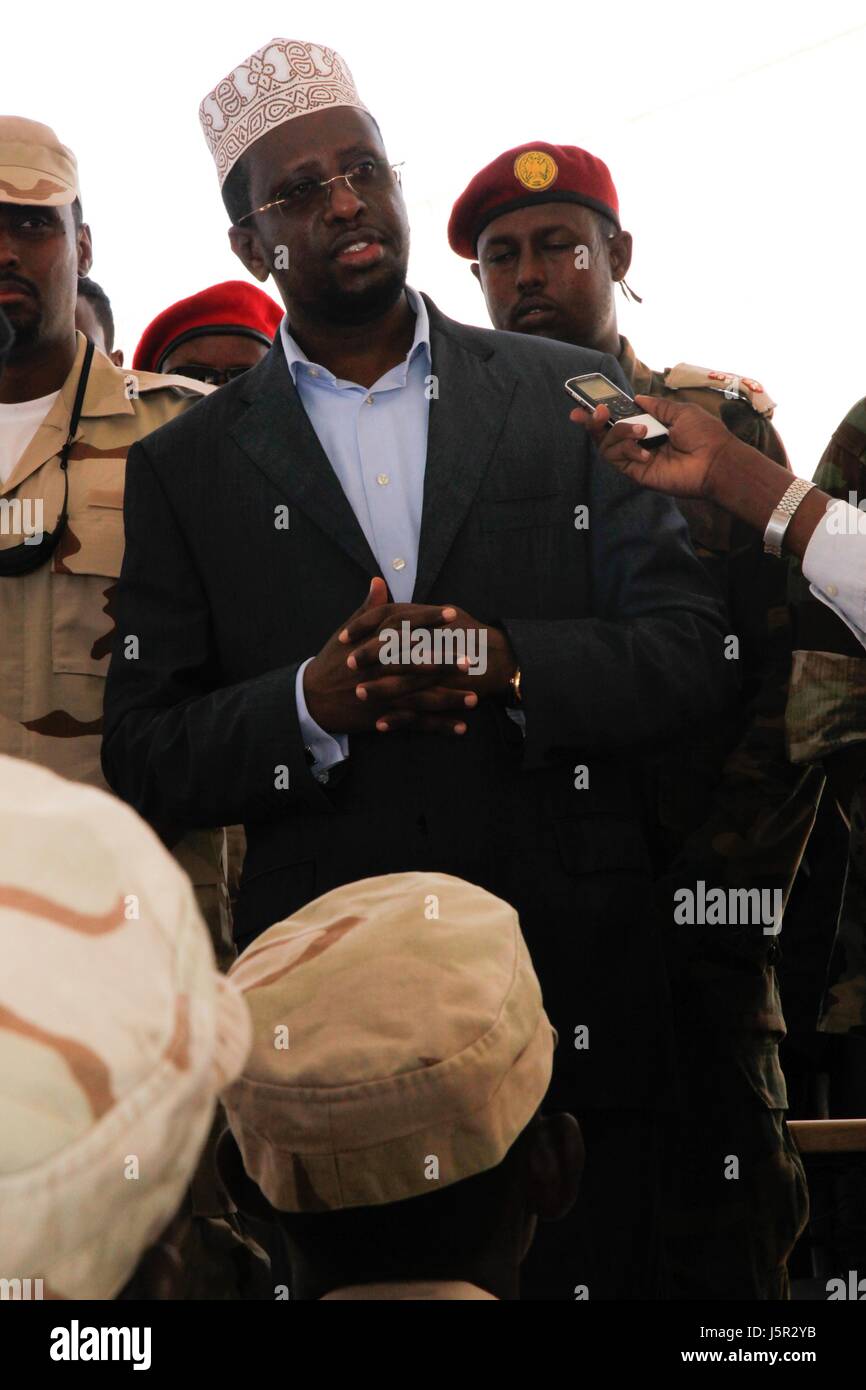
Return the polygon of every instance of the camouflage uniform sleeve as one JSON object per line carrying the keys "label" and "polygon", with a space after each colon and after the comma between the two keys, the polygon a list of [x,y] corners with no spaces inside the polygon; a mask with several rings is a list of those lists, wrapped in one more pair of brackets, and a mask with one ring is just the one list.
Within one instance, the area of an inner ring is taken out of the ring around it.
{"label": "camouflage uniform sleeve", "polygon": [[[822,763],[849,818],[848,868],[829,980],[819,1028],[829,1033],[866,1033],[866,749],[866,661],[862,647],[839,619],[812,595],[798,565],[792,570],[792,596],[796,607],[797,632],[786,722],[789,753],[795,763]],[[814,474],[815,483],[832,496],[855,501],[866,494],[866,399],[859,401],[837,428]]]}
{"label": "camouflage uniform sleeve", "polygon": [[847,501],[849,492],[855,492],[858,498],[862,497],[866,467],[866,397],[849,411],[834,433],[820,461],[813,480],[827,491]]}
{"label": "camouflage uniform sleeve", "polygon": [[773,461],[790,470],[790,463],[783,442],[769,419],[755,411],[748,402],[742,399],[732,401],[724,400],[720,410],[720,417],[728,429],[745,443],[757,449]]}
{"label": "camouflage uniform sleeve", "polygon": [[[861,645],[838,616],[812,595],[798,563],[791,563],[790,596],[796,619],[793,676],[786,718],[789,751],[793,760],[803,763],[820,761],[866,741],[866,709],[862,695],[866,684],[866,659]],[[820,461],[813,479],[828,494],[845,500],[862,495],[866,479],[866,399],[857,404],[835,432]]]}
{"label": "camouflage uniform sleeve", "polygon": [[839,917],[836,941],[818,1028],[827,1033],[852,1033],[866,1038],[866,780],[860,780],[850,802],[850,830],[848,871]]}
{"label": "camouflage uniform sleeve", "polygon": [[[749,650],[748,616],[742,625],[732,602],[732,635],[740,635],[740,655],[744,668],[744,695],[738,739],[729,746],[711,796],[703,802],[700,824],[685,837],[673,866],[675,874],[702,877],[716,886],[779,890],[785,904],[813,824],[824,781],[821,770],[792,763],[786,753],[785,716],[791,660],[791,628],[784,601],[784,567],[776,564],[778,575],[768,576],[764,564],[759,565],[761,583],[751,588],[752,602],[767,627],[759,651]],[[755,937],[737,942],[729,931],[729,944],[764,957],[772,941],[758,929]],[[758,601],[762,586],[767,602]]]}
{"label": "camouflage uniform sleeve", "polygon": [[866,658],[851,657],[842,653],[796,649],[793,654],[792,673],[786,713],[786,722],[789,754],[792,762],[802,764],[822,761],[866,740]]}
{"label": "camouflage uniform sleeve", "polygon": [[[684,838],[673,868],[682,872],[699,867],[707,880],[725,887],[780,888],[786,902],[816,811],[824,778],[819,772],[790,764],[785,744],[785,719],[792,650],[792,625],[787,600],[787,568],[763,552],[762,540],[751,529],[734,522],[725,555],[703,555],[725,589],[734,634],[738,635],[743,687],[739,732],[730,739],[713,795],[706,799],[701,824]],[[718,412],[728,429],[775,461],[788,466],[784,445],[769,420],[759,415],[746,401],[724,401]],[[772,939],[763,937],[755,944],[763,954]]]}
{"label": "camouflage uniform sleeve", "polygon": [[[730,722],[701,728],[678,745],[668,786],[682,800],[673,816],[662,806],[662,818],[679,826],[660,888],[666,905],[669,893],[703,879],[708,887],[766,891],[773,902],[786,903],[814,821],[824,779],[820,769],[791,765],[786,753],[784,720],[791,658],[791,630],[785,566],[764,553],[760,536],[714,509],[696,517],[684,506],[696,551],[722,587],[728,603],[732,636],[738,639],[743,698]],[[771,1109],[781,1110],[788,1103],[777,1050],[785,1029],[773,963],[779,954],[775,935],[764,931],[764,922],[680,925],[671,911],[667,934],[674,997],[693,996],[686,1015],[708,1046],[734,1051],[751,1085]],[[784,446],[770,422],[745,401],[709,400],[703,392],[702,406],[719,416],[738,436],[783,466],[788,466]]]}

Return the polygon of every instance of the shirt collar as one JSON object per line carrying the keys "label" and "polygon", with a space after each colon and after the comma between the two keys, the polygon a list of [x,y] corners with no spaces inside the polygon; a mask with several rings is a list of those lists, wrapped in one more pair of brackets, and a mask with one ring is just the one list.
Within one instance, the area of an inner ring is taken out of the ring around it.
{"label": "shirt collar", "polygon": [[[426,305],[421,295],[406,285],[406,292],[409,304],[415,314],[415,330],[413,340],[405,360],[406,368],[420,351],[426,351],[428,362],[431,358],[429,317]],[[297,384],[299,363],[317,367],[322,377],[331,382],[337,380],[329,370],[310,361],[290,333],[288,325],[288,315],[284,315],[280,327],[280,335],[287,362],[293,381]]]}

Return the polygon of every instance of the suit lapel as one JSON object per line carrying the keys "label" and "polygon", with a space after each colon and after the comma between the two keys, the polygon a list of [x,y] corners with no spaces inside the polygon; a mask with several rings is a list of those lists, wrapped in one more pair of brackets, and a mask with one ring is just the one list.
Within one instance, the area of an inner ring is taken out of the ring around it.
{"label": "suit lapel", "polygon": [[[425,602],[472,504],[503,427],[516,382],[513,373],[491,372],[488,365],[494,351],[491,339],[481,344],[459,325],[445,318],[425,296],[430,318],[432,368],[439,394],[430,403],[419,556],[413,602]],[[290,505],[298,506],[371,577],[381,570],[303,407],[290,375],[279,335],[265,360],[242,379],[242,395],[249,407],[230,429],[232,437]]]}
{"label": "suit lapel", "polygon": [[463,336],[461,326],[445,318],[425,296],[430,318],[432,370],[438,389],[438,397],[430,401],[428,440],[418,564],[413,602],[424,603],[466,518],[501,433],[516,384],[513,373],[492,372],[488,363],[494,352],[491,338],[481,347],[478,340]]}
{"label": "suit lapel", "polygon": [[245,377],[243,395],[250,406],[231,428],[230,434],[252,461],[290,504],[299,508],[371,577],[379,572],[379,566],[304,409],[292,380],[278,334],[267,357]]}

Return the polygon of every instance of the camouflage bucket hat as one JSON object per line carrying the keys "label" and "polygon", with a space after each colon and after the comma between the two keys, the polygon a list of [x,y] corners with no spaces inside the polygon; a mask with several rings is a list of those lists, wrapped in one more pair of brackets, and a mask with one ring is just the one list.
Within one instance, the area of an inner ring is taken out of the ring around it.
{"label": "camouflage bucket hat", "polygon": [[550,1081],[555,1034],[543,1009],[540,989],[514,908],[482,889],[447,875],[412,872],[367,879],[328,893],[261,935],[231,968],[230,978],[245,995],[253,1021],[253,1046],[242,1075],[222,1098],[247,1172],[279,1211],[316,1211],[397,1202],[496,1167],[539,1107]]}
{"label": "camouflage bucket hat", "polygon": [[239,1071],[250,1043],[249,1015],[237,991],[216,972],[210,942],[187,878],[134,810],[100,790],[65,780],[36,765],[0,756],[0,1160],[0,1279],[42,1279],[44,1297],[112,1299],[129,1279],[145,1247],[156,1241],[181,1204],[209,1130],[218,1093]]}
{"label": "camouflage bucket hat", "polygon": [[60,142],[51,127],[20,117],[0,116],[0,201],[25,205],[42,204],[46,206],[59,206],[72,203],[79,195],[77,163],[74,154]]}

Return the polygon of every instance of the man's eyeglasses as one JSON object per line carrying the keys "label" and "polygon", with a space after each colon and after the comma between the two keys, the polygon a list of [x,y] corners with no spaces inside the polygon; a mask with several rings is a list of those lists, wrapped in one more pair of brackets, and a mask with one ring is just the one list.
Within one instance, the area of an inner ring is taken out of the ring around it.
{"label": "man's eyeglasses", "polygon": [[400,185],[402,163],[391,165],[378,159],[366,158],[352,165],[347,171],[324,181],[303,175],[290,183],[278,198],[250,212],[239,219],[236,225],[240,225],[252,217],[275,207],[285,219],[292,217],[295,213],[326,205],[330,198],[329,187],[337,181],[344,180],[351,191],[360,199],[369,194],[383,191],[394,182]]}
{"label": "man's eyeglasses", "polygon": [[170,375],[190,378],[198,382],[218,386],[224,385],[250,370],[249,366],[239,366],[222,369],[201,364],[185,363],[171,369]]}

